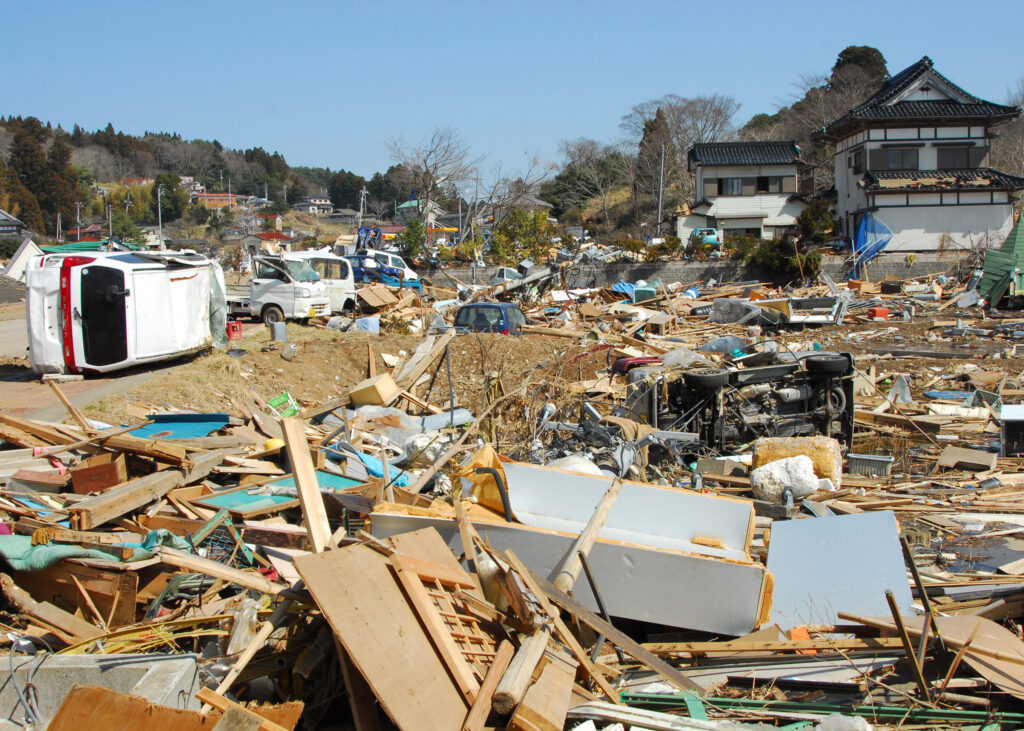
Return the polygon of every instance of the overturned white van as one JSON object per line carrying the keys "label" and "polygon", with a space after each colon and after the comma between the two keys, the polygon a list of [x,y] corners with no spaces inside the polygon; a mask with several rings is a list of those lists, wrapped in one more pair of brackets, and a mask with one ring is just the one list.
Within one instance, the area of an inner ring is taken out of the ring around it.
{"label": "overturned white van", "polygon": [[226,309],[223,273],[218,263],[191,252],[89,252],[72,254],[51,254],[32,259],[26,269],[26,303],[30,366],[37,373],[74,373],[105,372],[181,356],[213,345],[226,346]]}

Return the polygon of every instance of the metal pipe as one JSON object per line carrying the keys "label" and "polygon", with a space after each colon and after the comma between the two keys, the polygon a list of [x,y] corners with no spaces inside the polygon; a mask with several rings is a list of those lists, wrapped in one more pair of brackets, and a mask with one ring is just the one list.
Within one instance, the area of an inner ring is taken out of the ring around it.
{"label": "metal pipe", "polygon": [[[598,608],[600,616],[609,624],[612,624],[611,618],[608,613],[586,557],[583,551],[577,551],[583,570]],[[605,639],[604,635],[599,635],[592,651],[591,656],[591,661],[595,663]],[[618,657],[620,664],[626,664],[626,659],[620,648],[613,646]]]}
{"label": "metal pipe", "polygon": [[497,485],[503,506],[505,519],[509,522],[514,522],[509,499],[506,487],[500,474],[497,469],[489,467],[477,467],[474,474],[486,474],[491,476]]}

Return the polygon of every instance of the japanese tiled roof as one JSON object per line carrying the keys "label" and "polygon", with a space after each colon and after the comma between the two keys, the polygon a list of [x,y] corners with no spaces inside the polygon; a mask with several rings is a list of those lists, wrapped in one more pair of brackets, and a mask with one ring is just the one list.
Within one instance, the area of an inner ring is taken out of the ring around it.
{"label": "japanese tiled roof", "polygon": [[767,141],[765,142],[716,142],[695,144],[690,152],[690,159],[697,164],[708,166],[731,166],[788,164],[800,161],[802,157],[802,151],[794,141]]}
{"label": "japanese tiled roof", "polygon": [[1024,179],[989,168],[945,170],[891,171],[867,171],[863,178],[863,185],[867,190],[880,192],[891,191],[987,190],[1015,190],[1024,189]]}
{"label": "japanese tiled roof", "polygon": [[[1020,113],[1020,109],[991,102],[972,95],[936,71],[932,60],[926,56],[919,61],[886,80],[876,93],[827,127],[824,134],[839,133],[851,126],[859,126],[867,120],[928,120],[1014,118]],[[931,100],[892,101],[911,88],[924,75],[928,73],[949,92],[961,100]]]}

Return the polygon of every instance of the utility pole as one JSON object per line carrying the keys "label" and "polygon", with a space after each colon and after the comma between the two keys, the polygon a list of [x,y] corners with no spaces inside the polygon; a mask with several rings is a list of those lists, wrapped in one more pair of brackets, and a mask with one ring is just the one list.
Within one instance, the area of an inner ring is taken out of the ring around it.
{"label": "utility pole", "polygon": [[162,232],[162,194],[164,185],[160,184],[158,188],[158,244],[161,251],[164,247]]}
{"label": "utility pole", "polygon": [[58,210],[56,224],[56,232],[57,240],[60,241],[61,239],[61,214]]}
{"label": "utility pole", "polygon": [[76,204],[76,224],[78,228],[78,235],[81,239],[81,220],[80,216],[81,202],[76,201],[75,206]]}
{"label": "utility pole", "polygon": [[108,240],[112,240],[113,236],[112,227],[112,210],[113,206],[110,204],[106,205],[108,216]]}
{"label": "utility pole", "polygon": [[357,216],[357,230],[362,227],[362,222],[364,217],[366,197],[369,194],[365,186],[360,191],[360,197],[359,210]]}
{"label": "utility pole", "polygon": [[664,171],[665,145],[662,143],[660,153],[659,181],[658,198],[657,217],[656,236],[661,237],[662,216],[663,194]]}
{"label": "utility pole", "polygon": [[266,180],[264,183],[264,199],[269,199],[268,194],[268,186]]}

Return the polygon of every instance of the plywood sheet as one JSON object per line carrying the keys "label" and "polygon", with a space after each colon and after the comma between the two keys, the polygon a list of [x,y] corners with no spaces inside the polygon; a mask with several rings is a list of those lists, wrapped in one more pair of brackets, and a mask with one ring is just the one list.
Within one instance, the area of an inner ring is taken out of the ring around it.
{"label": "plywood sheet", "polygon": [[363,545],[354,546],[295,558],[295,565],[338,638],[392,720],[402,729],[445,730],[460,727],[469,707],[454,684],[393,575],[386,557]]}
{"label": "plywood sheet", "polygon": [[899,529],[894,515],[890,510],[839,516],[775,522],[772,527],[767,566],[774,578],[771,620],[785,630],[805,624],[834,624],[839,612],[869,616],[883,616],[889,613],[884,591],[892,590],[902,614],[913,615],[912,599],[899,540]]}

